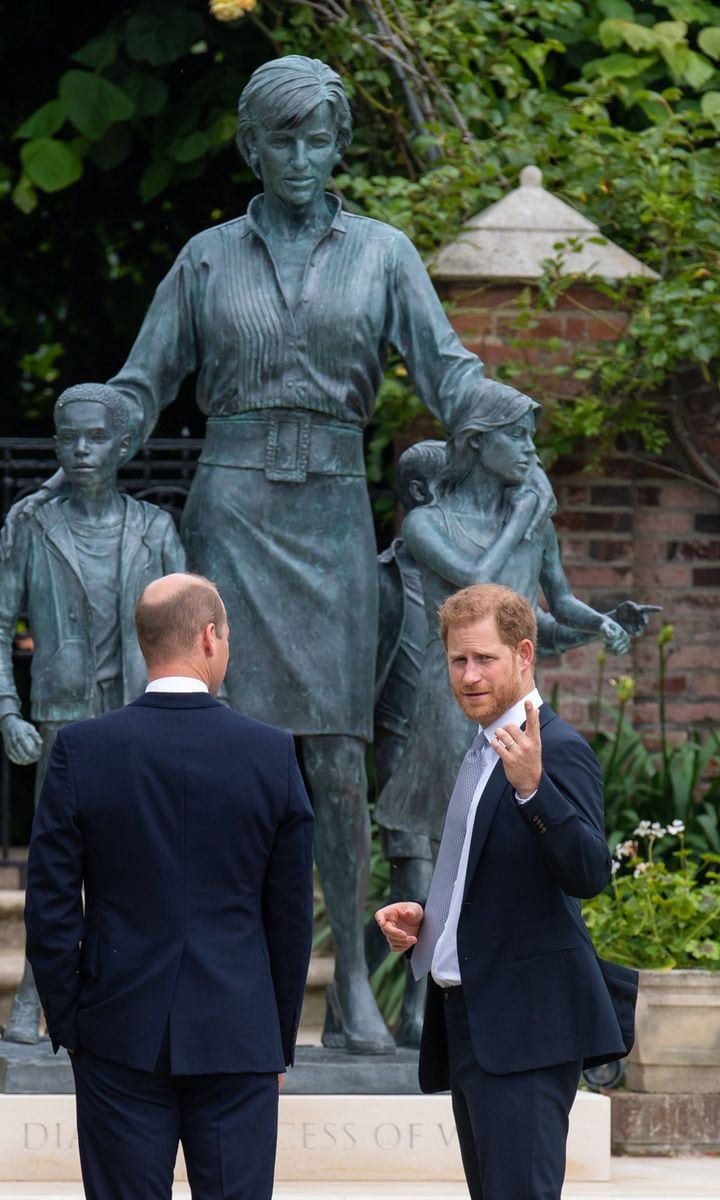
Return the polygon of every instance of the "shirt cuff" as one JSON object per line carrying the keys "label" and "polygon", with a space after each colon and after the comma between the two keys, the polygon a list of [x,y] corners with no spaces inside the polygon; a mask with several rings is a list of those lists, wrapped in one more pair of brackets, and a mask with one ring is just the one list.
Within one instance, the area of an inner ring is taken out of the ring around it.
{"label": "shirt cuff", "polygon": [[515,794],[515,798],[517,803],[521,806],[527,803],[534,798],[537,793],[537,788],[528,796],[524,797],[520,797],[516,790]]}

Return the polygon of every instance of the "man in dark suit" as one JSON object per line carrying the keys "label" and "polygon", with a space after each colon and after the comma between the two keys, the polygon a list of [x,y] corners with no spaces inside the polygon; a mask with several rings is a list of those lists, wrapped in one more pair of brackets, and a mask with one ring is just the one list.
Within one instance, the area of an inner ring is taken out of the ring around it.
{"label": "man in dark suit", "polygon": [[70,1050],[76,1086],[79,1142],[85,1192],[89,1200],[169,1200],[178,1142],[182,1141],[193,1195],[207,1200],[265,1200],[272,1195],[279,1076],[292,1061],[311,943],[312,903],[312,816],[289,734],[241,715],[214,699],[228,667],[229,633],[224,605],[214,585],[196,575],[169,575],[148,585],[137,604],[136,625],[150,680],[146,694],[122,709],[60,729],[53,749],[33,828],[28,871],[26,915],[28,950],[53,1046]]}
{"label": "man in dark suit", "polygon": [[453,693],[466,715],[479,724],[479,732],[462,765],[448,809],[430,891],[424,908],[417,902],[390,904],[376,914],[392,950],[409,952],[415,976],[431,972],[420,1054],[420,1081],[423,1091],[451,1090],[464,1167],[472,1200],[559,1200],[564,1174],[568,1120],[583,1065],[624,1056],[631,1044],[636,972],[599,963],[581,915],[581,898],[594,896],[609,881],[611,861],[604,835],[602,778],[597,761],[586,741],[543,702],[534,684],[536,622],[532,605],[506,587],[478,584],[453,594],[439,611]]}

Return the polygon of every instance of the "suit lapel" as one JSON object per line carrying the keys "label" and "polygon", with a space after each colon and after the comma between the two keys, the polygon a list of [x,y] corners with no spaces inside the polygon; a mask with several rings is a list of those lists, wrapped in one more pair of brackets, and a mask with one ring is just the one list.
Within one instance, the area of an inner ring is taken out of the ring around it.
{"label": "suit lapel", "polygon": [[[479,863],[481,855],[502,796],[505,791],[511,791],[501,762],[499,759],[492,772],[480,799],[476,813],[467,867],[464,892],[467,893],[468,886]],[[557,716],[548,704],[543,703],[540,708],[540,729]],[[520,729],[526,728],[524,721]]]}

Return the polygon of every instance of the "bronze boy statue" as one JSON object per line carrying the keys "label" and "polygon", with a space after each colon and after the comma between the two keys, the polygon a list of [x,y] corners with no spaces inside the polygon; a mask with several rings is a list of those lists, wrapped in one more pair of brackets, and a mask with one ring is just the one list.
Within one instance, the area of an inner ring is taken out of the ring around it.
{"label": "bronze boy statue", "polygon": [[[42,505],[19,523],[0,574],[0,730],[8,758],[17,763],[38,762],[36,784],[37,798],[56,731],[69,721],[95,716],[135,699],[145,688],[145,670],[132,619],[136,600],[148,582],[169,572],[185,570],[185,555],[171,517],[156,506],[135,500],[117,491],[117,468],[131,447],[129,406],[121,394],[106,385],[91,383],[68,388],[55,402],[56,453],[69,485],[68,492]],[[36,725],[22,719],[13,675],[12,644],[17,617],[25,612],[35,644],[31,668],[31,714]],[[3,1035],[5,1040],[31,1043],[38,1040],[39,1004],[28,965]]]}

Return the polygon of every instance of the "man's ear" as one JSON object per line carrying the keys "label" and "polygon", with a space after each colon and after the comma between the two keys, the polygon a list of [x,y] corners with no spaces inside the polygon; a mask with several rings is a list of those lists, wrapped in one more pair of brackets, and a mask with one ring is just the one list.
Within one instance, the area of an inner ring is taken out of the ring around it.
{"label": "man's ear", "polygon": [[535,657],[535,649],[532,640],[528,639],[522,639],[517,648],[521,668],[532,669]]}

